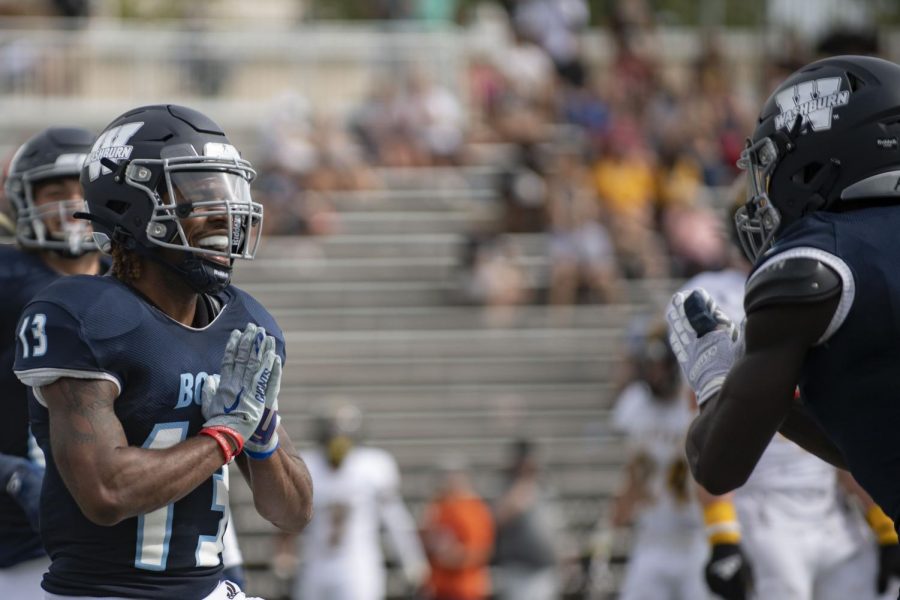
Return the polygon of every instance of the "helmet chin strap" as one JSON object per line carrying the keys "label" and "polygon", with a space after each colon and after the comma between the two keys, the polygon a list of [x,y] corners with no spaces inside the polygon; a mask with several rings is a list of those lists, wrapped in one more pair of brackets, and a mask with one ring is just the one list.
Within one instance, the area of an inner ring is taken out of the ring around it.
{"label": "helmet chin strap", "polygon": [[194,291],[200,294],[220,292],[229,285],[231,278],[231,266],[225,268],[191,252],[185,252],[186,257],[177,264],[170,263],[160,256],[158,261],[166,265],[182,277]]}
{"label": "helmet chin strap", "polygon": [[135,244],[135,250],[142,255],[173,272],[181,279],[186,282],[191,289],[199,294],[213,294],[221,291],[230,284],[232,268],[216,264],[192,252],[184,251],[185,256],[182,260],[176,263],[171,262],[159,254],[156,248],[150,248]]}
{"label": "helmet chin strap", "polygon": [[[184,256],[177,262],[171,262],[154,250],[156,246],[147,246],[142,248],[147,257],[177,274],[195,292],[199,294],[214,294],[221,291],[230,284],[233,260],[225,267],[206,259],[202,255],[188,250],[189,246],[184,250],[173,250]],[[177,235],[173,232],[172,239]]]}

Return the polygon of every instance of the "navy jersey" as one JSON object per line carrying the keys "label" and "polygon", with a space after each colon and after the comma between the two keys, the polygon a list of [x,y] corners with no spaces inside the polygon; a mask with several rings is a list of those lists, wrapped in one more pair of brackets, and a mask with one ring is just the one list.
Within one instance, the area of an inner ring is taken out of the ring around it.
{"label": "navy jersey", "polygon": [[[0,347],[0,389],[3,417],[0,421],[0,453],[35,460],[33,445],[29,453],[28,405],[27,388],[16,377],[13,371],[15,352],[16,326],[23,308],[38,292],[60,276],[43,262],[37,254],[26,252],[9,245],[1,245],[0,250]],[[43,555],[43,549],[38,534],[33,530],[20,506],[5,493],[0,493],[0,569]]]}
{"label": "navy jersey", "polygon": [[799,382],[801,394],[821,428],[842,451],[854,476],[884,510],[897,522],[900,513],[900,367],[900,207],[875,207],[840,213],[817,212],[790,226],[774,247],[761,258],[754,274],[791,256],[816,258],[836,271],[842,279],[842,293],[836,313],[821,340],[807,354]]}
{"label": "navy jersey", "polygon": [[[206,328],[191,328],[174,321],[115,278],[74,276],[60,279],[40,293],[24,310],[19,327],[30,334],[17,342],[15,373],[26,383],[37,388],[63,376],[106,379],[115,383],[121,391],[113,406],[130,445],[164,449],[198,433],[204,422],[199,401],[205,377],[218,372],[230,331],[245,328],[249,321],[258,324],[276,338],[279,355],[284,356],[283,335],[274,320],[258,302],[233,286],[215,296],[222,308]],[[42,587],[55,594],[153,598],[203,598],[219,582],[221,542],[226,525],[227,487],[220,471],[177,502],[106,528],[91,523],[81,512],[57,471],[49,440],[48,413],[36,393],[31,398],[31,422],[34,435],[46,455],[47,469],[41,501],[41,535],[52,562]]]}

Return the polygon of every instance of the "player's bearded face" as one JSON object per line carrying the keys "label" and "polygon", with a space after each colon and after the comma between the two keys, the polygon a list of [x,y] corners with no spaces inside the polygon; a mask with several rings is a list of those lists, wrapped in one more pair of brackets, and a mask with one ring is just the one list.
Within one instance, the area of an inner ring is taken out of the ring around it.
{"label": "player's bearded face", "polygon": [[171,182],[175,200],[175,212],[179,219],[188,245],[207,258],[225,266],[230,266],[234,253],[240,253],[246,245],[249,236],[253,234],[260,223],[254,212],[247,179],[233,173],[205,171],[182,171],[171,174]]}

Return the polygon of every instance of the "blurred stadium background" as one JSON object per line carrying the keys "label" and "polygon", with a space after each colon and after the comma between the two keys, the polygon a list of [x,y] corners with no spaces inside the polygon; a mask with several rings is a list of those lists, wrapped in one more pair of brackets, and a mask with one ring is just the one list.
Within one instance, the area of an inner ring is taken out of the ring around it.
{"label": "blurred stadium background", "polygon": [[[364,410],[367,440],[394,453],[402,467],[403,495],[417,516],[433,490],[435,466],[448,454],[466,454],[478,490],[488,501],[498,496],[511,442],[526,437],[538,443],[546,480],[558,494],[574,548],[566,577],[568,598],[586,597],[584,570],[624,461],[623,443],[607,422],[612,401],[631,375],[629,359],[640,344],[640,324],[652,320],[680,280],[725,263],[729,244],[720,224],[733,198],[734,164],[759,106],[778,79],[818,55],[853,52],[900,60],[900,8],[896,0],[499,0],[212,0],[205,2],[133,0],[0,0],[0,154],[7,157],[30,134],[53,123],[100,128],[127,108],[163,101],[199,108],[219,122],[260,172],[254,195],[266,204],[266,238],[258,260],[236,268],[236,281],[271,309],[287,333],[289,358],[282,403],[288,426],[301,445],[309,445],[312,407],[335,396],[351,400]],[[284,597],[289,583],[272,575],[272,530],[252,508],[247,489],[237,482],[231,500],[252,591],[271,600]],[[626,535],[612,548],[613,583],[628,555]],[[400,594],[397,573],[392,574],[392,594]]]}

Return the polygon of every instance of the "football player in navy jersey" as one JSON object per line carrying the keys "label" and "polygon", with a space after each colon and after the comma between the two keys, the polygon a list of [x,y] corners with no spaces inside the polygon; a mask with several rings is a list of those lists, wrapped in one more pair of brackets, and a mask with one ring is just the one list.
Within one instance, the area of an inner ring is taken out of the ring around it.
{"label": "football player in navy jersey", "polygon": [[[788,77],[767,101],[740,163],[748,172],[751,193],[735,220],[746,251],[755,262],[744,291],[745,329],[735,326],[702,288],[677,293],[669,306],[670,340],[702,407],[687,437],[688,460],[698,481],[713,493],[724,493],[744,484],[776,430],[835,466],[847,468],[895,524],[900,510],[900,378],[900,194],[900,66],[874,57],[840,56],[814,62]],[[882,553],[881,575],[900,571],[896,558]]]}
{"label": "football player in navy jersey", "polygon": [[93,143],[93,133],[79,128],[51,127],[32,137],[18,149],[9,165],[4,188],[13,212],[16,246],[0,246],[0,337],[0,386],[2,390],[4,418],[0,422],[0,590],[16,590],[16,597],[22,600],[42,599],[41,578],[49,563],[38,535],[38,504],[43,474],[43,457],[31,438],[29,430],[27,389],[13,374],[17,320],[22,310],[37,292],[61,276],[76,274],[97,274],[103,266],[92,240],[88,223],[74,218],[74,212],[84,209],[79,175],[82,164]]}
{"label": "football player in navy jersey", "polygon": [[97,138],[80,174],[96,244],[114,258],[110,277],[68,277],[46,287],[25,309],[19,321],[15,372],[32,390],[30,424],[48,462],[40,505],[41,535],[52,562],[42,584],[49,598],[225,599],[245,597],[231,582],[220,582],[222,539],[226,528],[228,491],[222,467],[234,459],[251,488],[256,510],[283,531],[300,531],[310,519],[312,487],[309,474],[279,422],[277,407],[285,340],[276,322],[254,298],[229,284],[235,258],[252,259],[259,241],[263,207],[251,200],[249,184],[255,174],[215,122],[195,110],[170,104],[136,108],[115,119]]}

